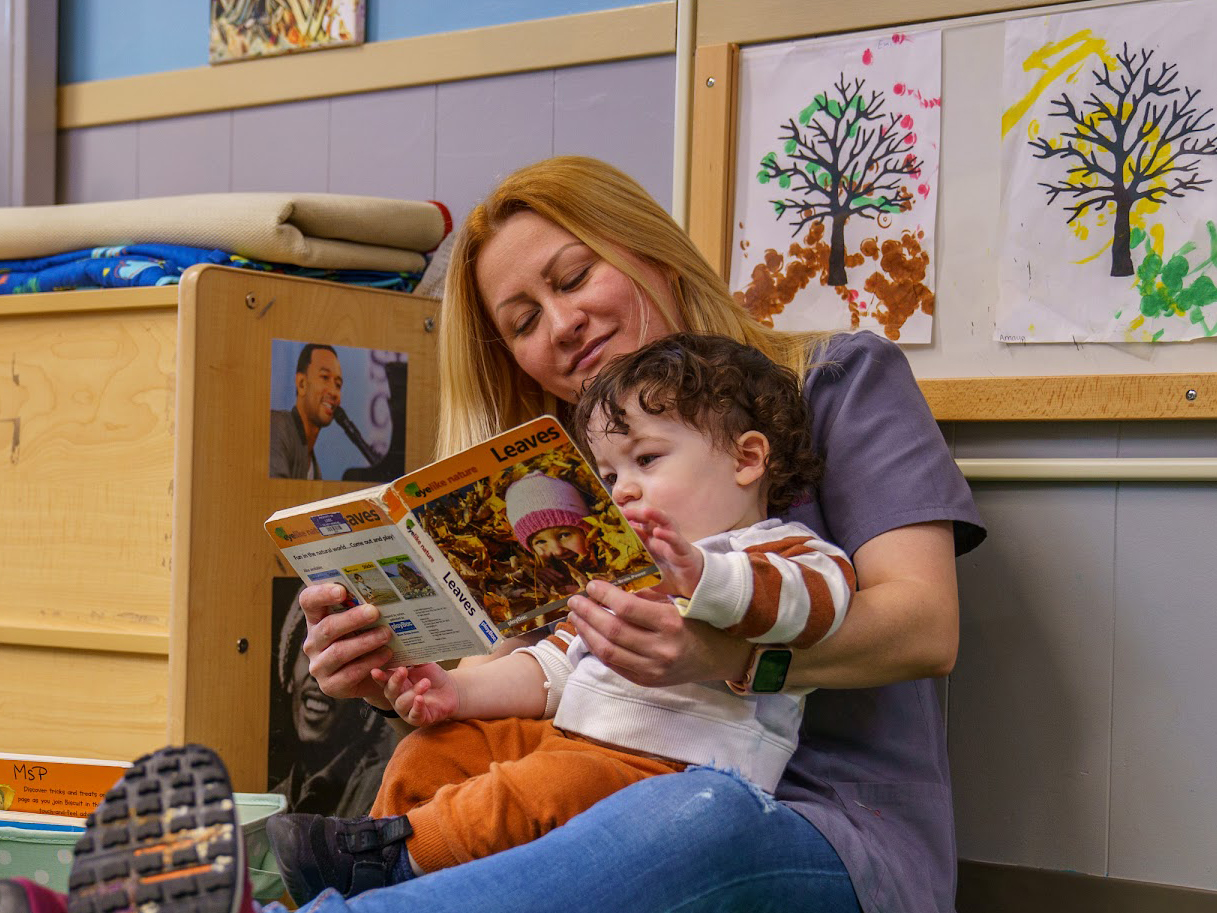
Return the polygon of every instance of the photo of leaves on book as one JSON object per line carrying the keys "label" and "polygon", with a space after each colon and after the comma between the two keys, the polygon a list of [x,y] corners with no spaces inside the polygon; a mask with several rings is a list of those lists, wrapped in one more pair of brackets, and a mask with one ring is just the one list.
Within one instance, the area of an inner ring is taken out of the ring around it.
{"label": "photo of leaves on book", "polygon": [[660,577],[653,560],[589,465],[553,416],[544,416],[389,483],[277,512],[265,523],[268,531],[301,578],[310,583],[340,582],[357,601],[376,604],[393,632],[394,666],[489,652],[501,638],[546,625],[565,614],[568,596],[584,591],[589,580],[602,579],[632,591],[656,584]]}

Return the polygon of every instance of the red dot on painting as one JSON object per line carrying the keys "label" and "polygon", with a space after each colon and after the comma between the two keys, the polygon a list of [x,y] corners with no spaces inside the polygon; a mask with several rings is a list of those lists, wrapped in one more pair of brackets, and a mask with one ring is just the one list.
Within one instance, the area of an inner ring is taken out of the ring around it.
{"label": "red dot on painting", "polygon": [[896,83],[893,87],[894,93],[898,95],[903,95],[906,90],[904,84],[900,83]]}
{"label": "red dot on painting", "polygon": [[873,60],[873,54],[870,49],[866,49],[862,56],[862,62],[866,65],[870,65]]}
{"label": "red dot on painting", "polygon": [[929,186],[926,184],[921,184],[918,188],[918,192],[924,197],[928,197],[930,190]]}
{"label": "red dot on painting", "polygon": [[912,127],[914,122],[911,115],[905,115],[900,122],[901,128],[908,129]]}
{"label": "red dot on painting", "polygon": [[908,145],[913,146],[916,142],[916,136],[914,133],[910,133],[905,136],[905,141]]}
{"label": "red dot on painting", "polygon": [[898,44],[903,43],[906,39],[906,35],[902,33],[895,33],[892,37],[893,43]]}

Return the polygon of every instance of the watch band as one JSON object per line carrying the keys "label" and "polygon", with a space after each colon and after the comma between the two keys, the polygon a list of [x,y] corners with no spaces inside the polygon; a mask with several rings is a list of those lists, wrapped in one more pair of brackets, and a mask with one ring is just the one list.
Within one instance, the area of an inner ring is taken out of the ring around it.
{"label": "watch band", "polygon": [[[725,682],[734,693],[742,696],[760,694],[779,693],[784,685],[786,672],[792,658],[792,651],[784,645],[768,644],[754,644],[748,666],[742,679],[737,682]],[[760,691],[756,690],[758,669],[771,655],[781,664],[776,687],[769,687],[767,683]]]}
{"label": "watch band", "polygon": [[755,674],[756,666],[761,652],[765,647],[760,644],[754,644],[749,657],[748,664],[741,679],[737,681],[726,681],[727,686],[737,695],[744,696],[752,694],[751,687]]}

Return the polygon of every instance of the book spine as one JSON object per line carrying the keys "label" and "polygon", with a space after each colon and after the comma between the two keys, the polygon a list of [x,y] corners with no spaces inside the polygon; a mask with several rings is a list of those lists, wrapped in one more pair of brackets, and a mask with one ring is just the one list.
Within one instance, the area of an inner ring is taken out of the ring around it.
{"label": "book spine", "polygon": [[412,511],[402,503],[400,510],[405,511],[397,523],[420,564],[427,569],[439,591],[447,597],[453,606],[456,614],[468,624],[484,654],[491,652],[502,641],[497,626],[468,591],[463,581],[422,526]]}

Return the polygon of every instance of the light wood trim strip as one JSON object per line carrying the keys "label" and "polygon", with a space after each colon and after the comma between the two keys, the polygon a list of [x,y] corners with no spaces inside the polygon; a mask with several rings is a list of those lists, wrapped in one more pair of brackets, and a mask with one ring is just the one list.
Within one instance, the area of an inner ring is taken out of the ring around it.
{"label": "light wood trim strip", "polygon": [[72,313],[121,310],[145,310],[177,307],[177,285],[151,287],[96,289],[9,295],[0,297],[0,318],[6,317],[40,315],[58,315]]}
{"label": "light wood trim strip", "polygon": [[966,458],[955,460],[965,478],[972,481],[1050,481],[1073,482],[1101,481],[1114,482],[1217,482],[1217,458],[1013,458],[1007,459],[985,458]]}
{"label": "light wood trim strip", "polygon": [[58,127],[64,129],[122,123],[484,77],[495,75],[674,53],[676,0],[663,0],[634,6],[320,51],[145,75],[61,85],[58,95]]}
{"label": "light wood trim strip", "polygon": [[147,654],[169,656],[169,633],[130,632],[50,628],[0,623],[0,645],[38,647],[61,650]]}
{"label": "light wood trim strip", "polygon": [[[1195,374],[1042,376],[1038,377],[995,377],[918,380],[936,419],[940,421],[1032,421],[1182,419],[1217,419],[1217,373]],[[1188,399],[1189,390],[1195,392],[1194,398]]]}
{"label": "light wood trim strip", "polygon": [[[173,539],[171,557],[171,609],[169,622],[171,642],[185,644],[189,633],[189,573],[193,532],[195,417],[195,389],[198,285],[200,276],[208,267],[195,265],[185,271],[179,284],[180,302],[177,325],[177,381],[175,393],[174,483],[173,506]],[[177,744],[184,742],[187,704],[187,663],[184,649],[170,652],[168,667],[167,735],[170,742]]]}
{"label": "light wood trim strip", "polygon": [[838,0],[803,0],[794,4],[788,0],[700,0],[698,10],[698,45],[716,45],[728,42],[747,44],[871,29],[887,26],[909,25],[968,16],[1007,12],[1047,6],[1063,6],[1084,0],[921,0],[913,4],[903,0],[867,0],[863,2],[842,2]]}
{"label": "light wood trim strip", "polygon": [[692,143],[689,176],[689,234],[699,249],[721,276],[727,277],[730,264],[731,222],[733,215],[733,189],[738,61],[738,47],[732,43],[697,48],[694,74]]}

